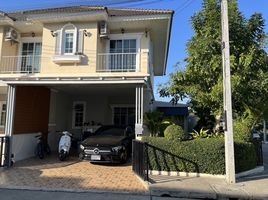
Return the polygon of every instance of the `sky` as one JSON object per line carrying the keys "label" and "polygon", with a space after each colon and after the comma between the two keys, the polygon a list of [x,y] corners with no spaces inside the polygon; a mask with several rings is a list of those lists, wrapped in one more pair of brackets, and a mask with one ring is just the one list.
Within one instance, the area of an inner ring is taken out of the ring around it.
{"label": "sky", "polygon": [[[161,98],[157,92],[158,86],[159,85],[167,82],[169,78],[170,73],[175,70],[174,66],[177,62],[181,62],[181,67],[185,67],[183,61],[187,56],[186,47],[187,41],[191,39],[193,33],[190,20],[194,13],[198,12],[201,9],[203,0],[135,0],[138,2],[132,3],[112,5],[115,7],[143,8],[160,9],[171,9],[176,11],[174,16],[171,36],[169,54],[167,65],[167,75],[163,77],[156,77],[155,80],[154,93],[155,91],[155,99],[158,100],[168,101],[168,98]],[[34,0],[13,0],[9,1],[5,0],[0,0],[0,10],[5,11],[23,10],[40,8],[51,7],[63,6],[78,5],[90,5],[94,4],[103,5],[104,1],[108,7],[109,3],[118,2],[122,2],[125,0],[55,0],[44,0],[40,1]],[[247,19],[256,12],[262,13],[266,21],[266,31],[268,34],[268,0],[238,0],[240,10],[244,15]]]}

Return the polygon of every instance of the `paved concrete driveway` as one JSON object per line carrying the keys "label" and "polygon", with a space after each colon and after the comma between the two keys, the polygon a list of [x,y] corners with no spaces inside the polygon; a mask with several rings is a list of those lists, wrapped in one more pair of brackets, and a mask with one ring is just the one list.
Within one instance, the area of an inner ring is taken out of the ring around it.
{"label": "paved concrete driveway", "polygon": [[7,170],[0,171],[0,187],[15,188],[29,188],[72,191],[85,191],[94,190],[122,192],[141,193],[146,193],[147,191],[142,183],[132,171],[130,163],[123,165],[103,165],[91,164],[85,161],[81,162],[76,158],[69,158],[68,161],[62,162],[57,160],[56,156],[49,156],[42,160],[34,158],[15,163],[14,167]]}

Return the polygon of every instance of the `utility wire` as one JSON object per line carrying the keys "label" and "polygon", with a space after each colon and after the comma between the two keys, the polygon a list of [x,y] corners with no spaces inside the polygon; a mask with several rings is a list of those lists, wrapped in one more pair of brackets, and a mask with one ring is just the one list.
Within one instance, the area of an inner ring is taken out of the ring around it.
{"label": "utility wire", "polygon": [[175,15],[179,14],[180,13],[191,5],[195,0],[189,0],[185,1],[185,2],[175,9]]}

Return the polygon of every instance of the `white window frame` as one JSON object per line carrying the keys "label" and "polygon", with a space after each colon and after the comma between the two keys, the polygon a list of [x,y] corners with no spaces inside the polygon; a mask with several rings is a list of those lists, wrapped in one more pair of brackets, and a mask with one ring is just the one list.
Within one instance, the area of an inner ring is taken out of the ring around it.
{"label": "white window frame", "polygon": [[74,109],[77,104],[83,104],[84,108],[83,117],[83,123],[85,122],[86,110],[86,102],[84,101],[75,101],[73,102],[72,113],[72,129],[80,129],[84,127],[82,126],[75,126],[75,111],[76,113],[75,109]]}
{"label": "white window frame", "polygon": [[[61,52],[65,55],[74,55],[76,50],[77,49],[73,47],[76,47],[74,46],[76,38],[75,40],[75,31],[73,30],[65,30],[63,36],[64,37],[62,47],[63,45],[63,52]],[[73,44],[72,51],[71,53],[67,53],[65,52],[66,48],[66,34],[68,34],[71,33],[73,34],[73,42],[72,40]]]}
{"label": "white window frame", "polygon": [[[6,101],[0,101],[0,122],[1,122],[2,115],[3,109],[2,111],[3,104],[6,104]],[[0,124],[0,128],[4,128],[5,124],[2,125]],[[5,110],[5,112],[6,112],[6,111]]]}
{"label": "white window frame", "polygon": [[111,34],[109,35],[109,39],[106,43],[106,53],[109,54],[110,52],[110,40],[128,40],[135,39],[136,41],[136,54],[137,52],[136,61],[136,72],[140,71],[140,67],[141,49],[141,41],[142,35],[145,33],[126,33],[122,34]]}
{"label": "white window frame", "polygon": [[[18,55],[21,56],[22,56],[22,51],[23,43],[41,43],[41,45],[43,45],[42,42],[42,37],[22,37],[21,39],[20,37],[19,46],[19,50]],[[17,65],[17,70],[20,71],[21,67],[21,57],[19,57]],[[40,63],[40,71],[41,69],[41,61]],[[41,54],[42,57],[42,52]],[[42,49],[40,50],[42,51]],[[42,47],[43,49],[43,46]]]}
{"label": "white window frame", "polygon": [[[60,40],[60,51],[59,51],[61,55],[75,55],[75,54],[77,51],[77,43],[78,35],[77,37],[78,31],[77,27],[73,24],[71,23],[67,23],[69,24],[65,24],[62,28],[60,32],[61,35]],[[73,52],[71,53],[65,53],[65,33],[73,33]]]}

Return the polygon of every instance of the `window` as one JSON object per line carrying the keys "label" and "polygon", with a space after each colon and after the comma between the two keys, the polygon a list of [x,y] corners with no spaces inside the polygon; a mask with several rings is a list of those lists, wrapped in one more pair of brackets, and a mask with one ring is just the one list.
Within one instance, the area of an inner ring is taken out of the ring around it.
{"label": "window", "polygon": [[81,63],[81,55],[83,54],[84,46],[84,31],[87,29],[82,29],[78,30],[76,26],[70,23],[68,23],[61,28],[61,30],[55,31],[55,54],[52,59],[54,63],[61,64],[63,63],[68,64],[66,63],[72,64],[76,63]]}
{"label": "window", "polygon": [[86,103],[84,102],[74,102],[73,107],[73,121],[72,125],[74,129],[81,128],[82,128],[83,124],[85,120],[85,108]]}
{"label": "window", "polygon": [[5,125],[6,117],[6,102],[2,101],[1,103],[0,101],[0,110],[1,108],[0,113],[0,126],[4,126]]}
{"label": "window", "polygon": [[74,32],[68,31],[67,33],[67,30],[64,34],[64,54],[73,54],[74,52]]}
{"label": "window", "polygon": [[110,51],[111,55],[110,60],[110,69],[113,71],[127,71],[136,70],[137,49],[136,45],[137,41],[136,39],[123,39],[125,40],[120,39],[118,40],[110,40]]}
{"label": "window", "polygon": [[25,72],[29,72],[33,73],[41,71],[40,70],[40,63],[41,59],[42,43],[40,42],[24,42],[22,43],[21,54],[20,71]]}
{"label": "window", "polygon": [[135,124],[135,108],[133,107],[114,107],[113,112],[113,121],[114,125],[123,126],[134,126]]}

